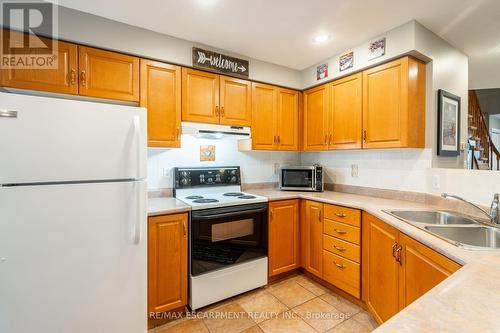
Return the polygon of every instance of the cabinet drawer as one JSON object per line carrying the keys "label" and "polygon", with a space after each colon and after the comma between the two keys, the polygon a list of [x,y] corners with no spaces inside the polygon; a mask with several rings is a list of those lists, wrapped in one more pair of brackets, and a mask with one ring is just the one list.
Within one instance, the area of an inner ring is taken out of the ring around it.
{"label": "cabinet drawer", "polygon": [[350,294],[358,298],[360,297],[360,265],[352,261],[336,255],[325,250],[323,253],[323,279]]}
{"label": "cabinet drawer", "polygon": [[326,250],[358,263],[360,262],[360,246],[352,244],[348,242],[327,235],[323,235],[323,246],[324,250]]}
{"label": "cabinet drawer", "polygon": [[358,227],[362,226],[361,225],[361,214],[360,210],[333,205],[325,205],[324,212],[325,218]]}
{"label": "cabinet drawer", "polygon": [[330,220],[325,219],[324,224],[324,233],[349,242],[359,245],[360,243],[360,228],[345,224]]}

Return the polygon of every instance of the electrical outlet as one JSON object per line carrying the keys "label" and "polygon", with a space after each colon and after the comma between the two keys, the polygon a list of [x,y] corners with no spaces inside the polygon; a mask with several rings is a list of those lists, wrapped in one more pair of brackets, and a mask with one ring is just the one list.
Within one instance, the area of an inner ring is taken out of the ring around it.
{"label": "electrical outlet", "polygon": [[433,189],[438,190],[439,190],[441,186],[440,185],[440,176],[438,175],[433,175],[432,180],[432,185]]}
{"label": "electrical outlet", "polygon": [[277,174],[279,173],[279,170],[281,166],[280,163],[274,163],[273,168],[274,166],[274,173]]}
{"label": "electrical outlet", "polygon": [[351,177],[356,178],[359,176],[358,169],[358,165],[356,164],[352,164],[351,167]]}

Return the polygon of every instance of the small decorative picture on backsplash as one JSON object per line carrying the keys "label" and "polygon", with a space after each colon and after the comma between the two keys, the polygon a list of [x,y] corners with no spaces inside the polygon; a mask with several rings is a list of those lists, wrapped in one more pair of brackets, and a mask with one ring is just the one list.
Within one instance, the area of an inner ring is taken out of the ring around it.
{"label": "small decorative picture on backsplash", "polygon": [[324,79],[328,77],[328,64],[322,64],[317,66],[317,80],[319,80]]}
{"label": "small decorative picture on backsplash", "polygon": [[200,161],[215,161],[216,147],[215,145],[200,145]]}
{"label": "small decorative picture on backsplash", "polygon": [[339,71],[343,71],[353,67],[354,61],[354,54],[352,51],[347,53],[339,57]]}

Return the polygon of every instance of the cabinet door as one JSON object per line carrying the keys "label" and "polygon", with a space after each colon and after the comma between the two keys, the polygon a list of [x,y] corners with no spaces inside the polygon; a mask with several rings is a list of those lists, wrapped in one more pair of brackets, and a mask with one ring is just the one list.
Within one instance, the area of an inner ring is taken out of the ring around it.
{"label": "cabinet door", "polygon": [[291,151],[298,150],[298,129],[299,111],[298,107],[299,97],[299,93],[293,90],[278,88],[277,93],[278,102],[277,103],[277,140],[279,146],[279,150],[284,150]]}
{"label": "cabinet door", "polygon": [[363,107],[364,147],[369,148],[386,148],[405,147],[405,142],[404,138],[407,134],[408,128],[408,82],[407,78],[408,66],[407,57],[368,70],[363,73],[363,83],[364,87],[363,94],[364,98]]}
{"label": "cabinet door", "polygon": [[402,254],[402,268],[400,271],[400,301],[402,308],[408,305],[431,289],[460,268],[460,265],[447,258],[415,240],[401,233],[400,236],[400,243],[403,247]]}
{"label": "cabinet door", "polygon": [[141,89],[140,100],[140,106],[147,107],[148,117],[148,147],[180,147],[181,106],[181,67],[153,61],[141,59],[141,74],[140,85]]}
{"label": "cabinet door", "polygon": [[271,202],[269,205],[269,276],[275,275],[300,267],[299,252],[299,204],[298,200],[286,200],[284,201]]}
{"label": "cabinet door", "polygon": [[148,237],[148,302],[149,312],[160,312],[167,311],[181,307],[187,304],[187,282],[188,278],[187,271],[187,214],[158,216],[149,218]]}
{"label": "cabinet door", "polygon": [[323,270],[323,204],[311,201],[306,201],[305,206],[305,231],[306,235],[305,244],[305,269],[311,273],[322,278]]}
{"label": "cabinet door", "polygon": [[224,76],[220,76],[220,123],[225,125],[246,126],[251,126],[251,82],[249,81]]}
{"label": "cabinet door", "polygon": [[182,68],[182,120],[185,121],[209,123],[219,124],[219,75],[187,68]]}
{"label": "cabinet door", "polygon": [[367,305],[378,322],[383,322],[387,320],[399,311],[398,295],[399,289],[399,264],[393,256],[393,246],[398,243],[399,231],[372,216],[363,212],[363,230],[362,257],[365,300]]}
{"label": "cabinet door", "polygon": [[327,148],[328,138],[328,121],[329,99],[329,85],[324,85],[310,89],[304,92],[304,150],[323,150]]}
{"label": "cabinet door", "polygon": [[277,117],[277,108],[276,104],[277,98],[277,91],[276,87],[269,85],[257,83],[252,83],[252,148],[258,150],[272,150],[277,149],[276,121]]}
{"label": "cabinet door", "polygon": [[329,141],[329,149],[354,149],[362,147],[362,74],[359,73],[334,82],[330,84],[330,101],[329,124],[330,128]]}
{"label": "cabinet door", "polygon": [[93,97],[131,101],[139,101],[139,58],[113,52],[81,46],[79,46],[79,91],[80,95]]}
{"label": "cabinet door", "polygon": [[[78,66],[78,60],[77,45],[58,41],[54,41],[57,45],[57,58],[58,64],[56,69],[0,69],[0,85],[4,87],[9,87],[21,89],[36,90],[58,93],[73,94],[78,94],[77,70]],[[23,45],[24,34],[18,32],[6,30],[2,30],[3,38],[14,45]],[[39,37],[29,36],[30,39],[35,39]],[[40,38],[43,42],[47,38]]]}

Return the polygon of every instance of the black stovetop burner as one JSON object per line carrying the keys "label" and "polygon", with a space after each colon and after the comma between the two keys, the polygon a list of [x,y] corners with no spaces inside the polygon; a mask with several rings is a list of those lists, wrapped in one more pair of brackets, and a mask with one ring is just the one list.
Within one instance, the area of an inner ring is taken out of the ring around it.
{"label": "black stovetop burner", "polygon": [[219,202],[219,200],[215,199],[205,198],[201,198],[203,199],[197,199],[192,202],[197,203],[212,203]]}
{"label": "black stovetop burner", "polygon": [[239,199],[252,199],[256,198],[255,196],[251,195],[243,195],[236,197]]}
{"label": "black stovetop burner", "polygon": [[238,197],[244,195],[244,193],[238,192],[230,192],[222,194],[225,196],[234,197]]}
{"label": "black stovetop burner", "polygon": [[191,195],[193,196],[187,196],[186,199],[194,200],[195,199],[203,199],[203,196],[195,195]]}

